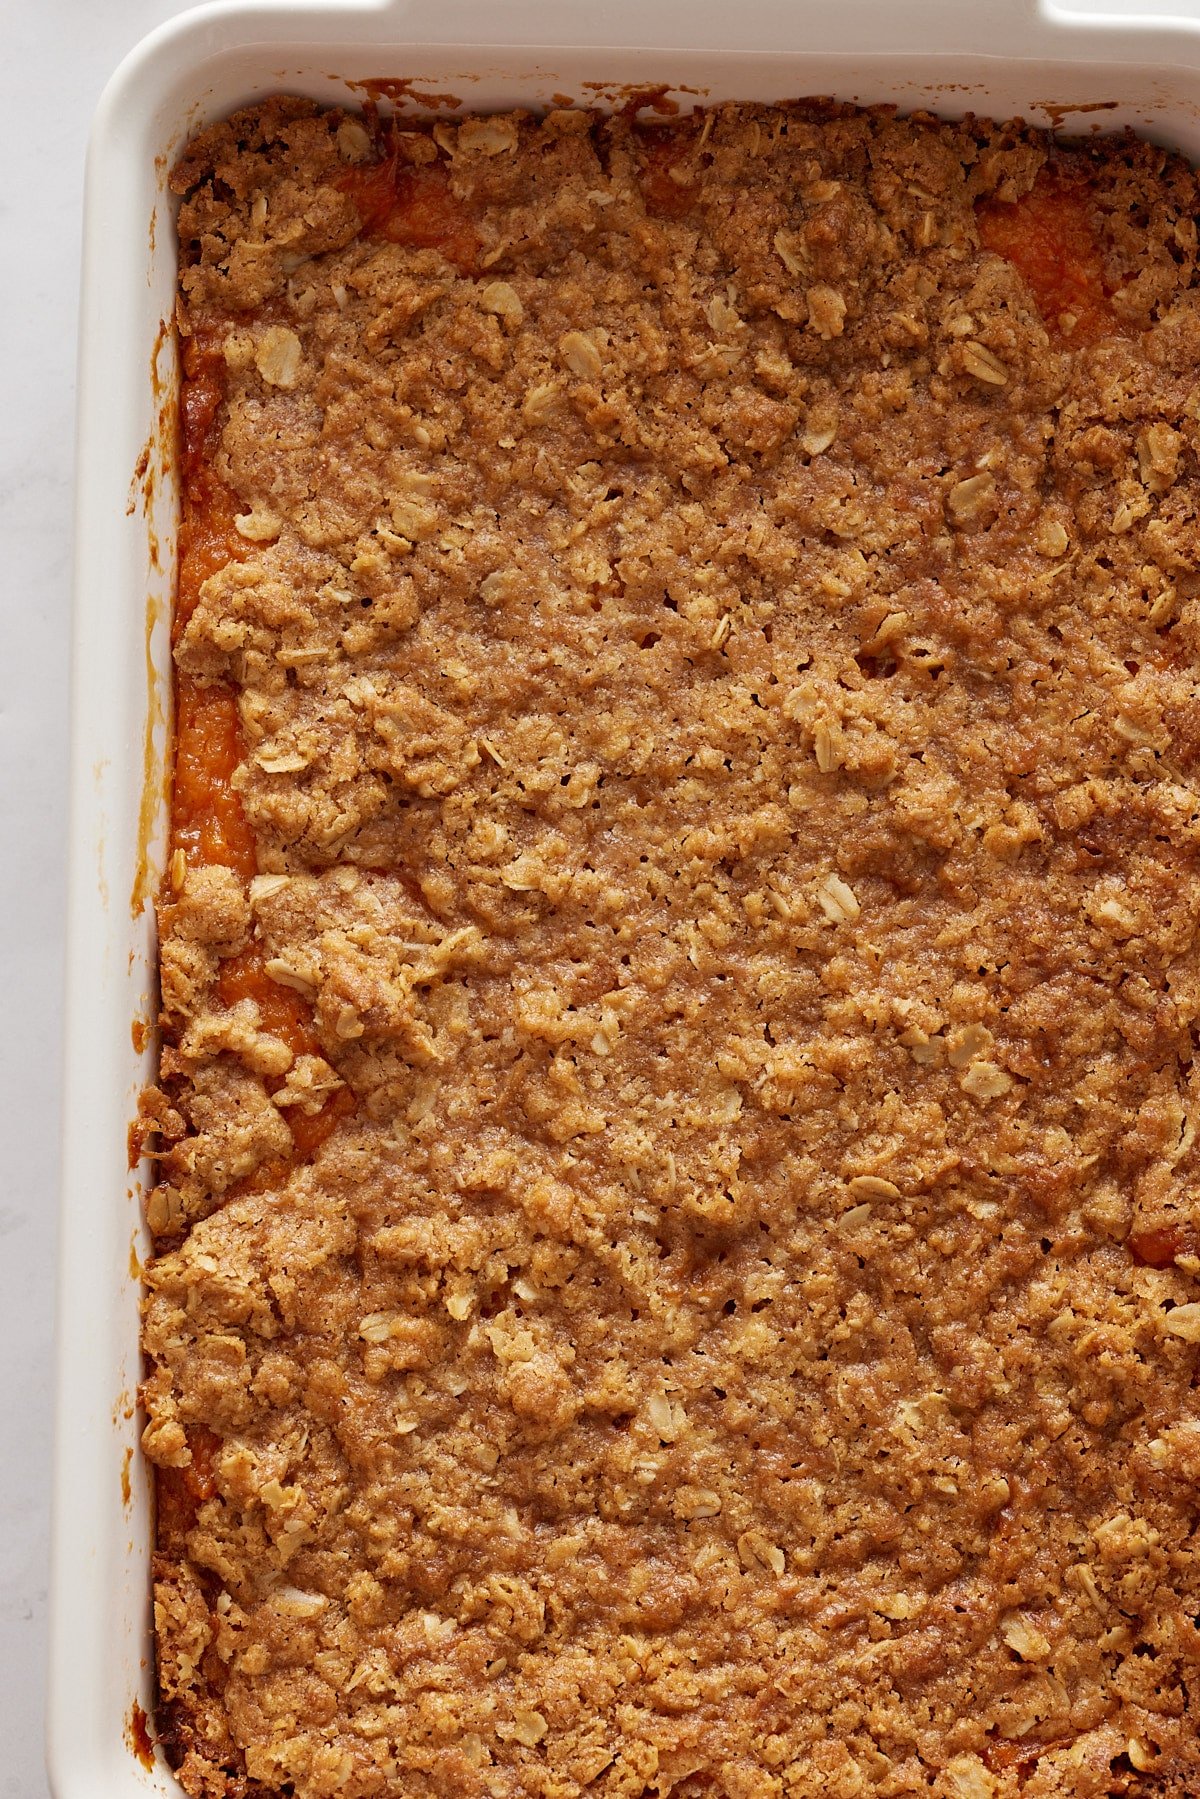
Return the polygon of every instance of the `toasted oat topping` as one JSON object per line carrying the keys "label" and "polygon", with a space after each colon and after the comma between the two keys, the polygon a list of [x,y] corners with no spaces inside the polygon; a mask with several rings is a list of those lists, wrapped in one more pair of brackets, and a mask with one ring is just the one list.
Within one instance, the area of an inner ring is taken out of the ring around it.
{"label": "toasted oat topping", "polygon": [[[163,1075],[147,1106],[162,1158],[145,1324],[147,1452],[158,1467],[157,1643],[161,1732],[189,1794],[361,1799],[810,1799],[1196,1795],[1200,1297],[1194,1038],[1200,1016],[1197,179],[1180,160],[1132,139],[1069,153],[1022,127],[798,108],[715,107],[667,129],[564,112],[375,132],[353,116],[276,99],[200,135],[181,161],[181,330],[195,357],[187,419],[203,441],[177,665],[198,725],[221,718],[230,776],[219,831],[180,827],[162,902]],[[1078,268],[1069,282],[1050,256],[1057,195],[1069,194]],[[1034,194],[1037,265],[1010,212]],[[228,555],[198,528],[228,517]]]}

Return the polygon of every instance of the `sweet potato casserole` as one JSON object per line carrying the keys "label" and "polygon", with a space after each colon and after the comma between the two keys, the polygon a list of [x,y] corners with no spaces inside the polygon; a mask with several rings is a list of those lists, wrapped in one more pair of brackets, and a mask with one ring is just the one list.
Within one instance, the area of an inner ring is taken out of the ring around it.
{"label": "sweet potato casserole", "polygon": [[1199,1794],[1200,1094],[1191,1068],[1200,1015],[1200,312],[1193,170],[1132,137],[1069,148],[1030,128],[809,106],[450,119],[418,126],[277,97],[199,134],[180,160],[181,523],[172,852],[161,904],[162,1074],[144,1109],[159,1167],[145,1321],[145,1448],[157,1471],[158,1734],[189,1795],[311,1799],[812,1799],[933,1794],[949,1799]]}

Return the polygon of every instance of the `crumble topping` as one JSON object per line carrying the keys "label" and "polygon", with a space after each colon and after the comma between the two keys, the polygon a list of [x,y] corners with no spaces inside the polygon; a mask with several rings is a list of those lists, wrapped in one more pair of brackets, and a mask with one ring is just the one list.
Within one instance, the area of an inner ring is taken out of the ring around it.
{"label": "crumble topping", "polygon": [[176,846],[162,903],[163,1073],[146,1105],[161,1159],[145,1325],[147,1452],[158,1468],[158,1728],[189,1794],[364,1799],[806,1799],[934,1793],[942,1799],[1195,1794],[1200,1294],[1196,1081],[1200,366],[1194,172],[1134,138],[1069,152],[1025,127],[809,108],[714,107],[668,128],[569,112],[391,127],[277,98],[199,135],[178,167],[188,495],[178,623]]}

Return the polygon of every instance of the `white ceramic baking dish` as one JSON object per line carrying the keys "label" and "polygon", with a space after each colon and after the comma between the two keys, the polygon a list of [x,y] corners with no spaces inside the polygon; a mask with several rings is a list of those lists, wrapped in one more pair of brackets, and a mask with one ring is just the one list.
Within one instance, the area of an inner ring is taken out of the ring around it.
{"label": "white ceramic baking dish", "polygon": [[1045,0],[738,0],[398,0],[343,4],[229,2],[192,11],[144,41],[115,75],[97,111],[88,163],[79,394],[66,1088],[48,1755],[56,1799],[103,1799],[180,1791],[163,1761],[136,1757],[138,1706],[151,1710],[148,1481],[136,1454],[141,1173],[127,1167],[127,1134],[139,1088],[152,1071],[153,1041],[138,1022],[153,1016],[153,920],[137,899],[156,885],[163,842],[167,630],[176,510],[170,463],[171,316],[175,251],[166,172],[183,138],[200,123],[281,87],[328,101],[354,99],[354,81],[400,77],[478,110],[544,106],[563,92],[591,105],[629,85],[669,84],[685,107],[697,97],[771,100],[809,95],[1025,117],[1076,131],[1132,126],[1200,157],[1200,0],[1104,0],[1054,5]]}

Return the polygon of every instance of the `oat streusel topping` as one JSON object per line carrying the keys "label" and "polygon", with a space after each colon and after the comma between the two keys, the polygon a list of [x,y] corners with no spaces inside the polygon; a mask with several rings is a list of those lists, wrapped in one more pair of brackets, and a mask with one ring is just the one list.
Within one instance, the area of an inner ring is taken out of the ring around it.
{"label": "oat streusel topping", "polygon": [[[226,707],[224,797],[178,840],[161,908],[163,1036],[144,1393],[160,1499],[156,1607],[161,1732],[189,1794],[361,1799],[853,1799],[860,1794],[996,1799],[1199,1793],[1200,1202],[1197,1195],[1200,841],[1200,336],[1195,175],[1178,157],[1131,139],[1069,152],[1026,128],[809,108],[718,107],[664,129],[570,111],[392,129],[284,98],[203,132],[180,163],[185,423],[201,446],[210,532],[176,648],[192,781]],[[1025,200],[1092,235],[1073,277],[1030,225],[996,251]]]}

